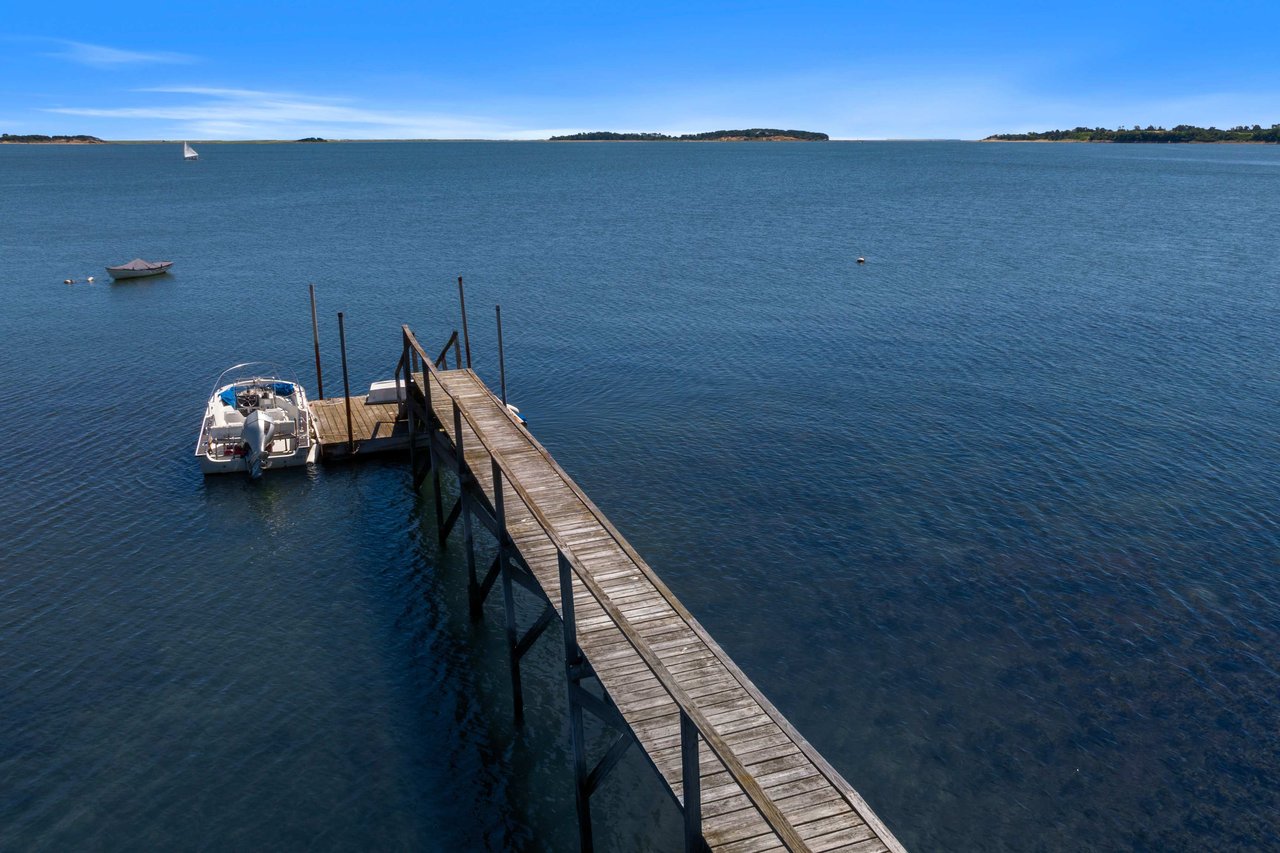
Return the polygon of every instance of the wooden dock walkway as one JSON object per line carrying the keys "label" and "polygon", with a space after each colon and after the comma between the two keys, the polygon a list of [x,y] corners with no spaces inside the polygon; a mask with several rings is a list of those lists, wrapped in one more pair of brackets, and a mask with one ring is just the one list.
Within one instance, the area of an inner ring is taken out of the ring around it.
{"label": "wooden dock walkway", "polygon": [[[470,369],[443,370],[444,359],[431,360],[406,325],[397,379],[404,387],[406,419],[398,422],[411,452],[415,488],[433,474],[438,528],[443,541],[460,521],[466,543],[472,611],[477,617],[488,594],[502,581],[515,714],[522,718],[520,659],[554,618],[562,620],[581,848],[591,850],[590,795],[631,745],[638,744],[684,813],[686,850],[904,851],[899,842],[843,777],[807,742],[735,664],[537,440]],[[588,760],[582,719],[588,711],[610,725],[618,737],[593,766]],[[517,626],[513,596],[518,586],[544,602],[540,615],[527,629]],[[345,411],[341,400],[320,417],[325,435],[347,444]],[[476,564],[476,525],[488,531],[499,544],[497,556],[487,568]],[[361,437],[391,436],[384,410],[361,412]],[[460,495],[451,512],[444,512],[440,475],[442,466],[457,472]]]}

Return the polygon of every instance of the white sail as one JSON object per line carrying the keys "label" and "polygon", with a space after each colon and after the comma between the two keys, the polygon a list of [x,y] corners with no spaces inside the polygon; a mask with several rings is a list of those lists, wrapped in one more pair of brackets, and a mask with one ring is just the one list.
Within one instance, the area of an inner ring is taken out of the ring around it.
{"label": "white sail", "polygon": [[190,145],[184,142],[183,147],[183,155],[185,160],[194,160],[198,159],[198,154]]}

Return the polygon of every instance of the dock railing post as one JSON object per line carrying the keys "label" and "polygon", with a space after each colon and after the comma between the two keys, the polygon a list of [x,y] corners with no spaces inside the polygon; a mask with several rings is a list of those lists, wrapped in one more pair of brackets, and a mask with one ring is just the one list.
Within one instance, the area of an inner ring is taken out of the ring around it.
{"label": "dock railing post", "polygon": [[427,356],[421,356],[419,359],[422,376],[423,390],[426,412],[426,426],[429,436],[429,442],[434,444],[435,425],[437,421],[433,406],[432,387],[432,372],[428,365]]}
{"label": "dock railing post", "polygon": [[351,403],[349,390],[348,371],[345,344],[344,317],[343,312],[337,312],[340,340],[341,359],[343,378],[347,431],[347,446],[349,454],[354,454],[354,445],[352,421]]}
{"label": "dock railing post", "polygon": [[470,510],[469,483],[465,475],[466,465],[463,440],[461,411],[456,400],[453,400],[454,438],[457,466],[459,490],[460,512],[463,525],[468,572],[468,591],[471,620],[478,621],[482,616],[482,601],[479,582],[477,576],[472,522]]}
{"label": "dock railing post", "polygon": [[505,408],[507,404],[507,400],[505,378],[505,366],[503,344],[501,313],[501,309],[500,305],[495,305],[500,376],[501,401]]}
{"label": "dock railing post", "polygon": [[402,354],[394,375],[395,382],[396,398],[399,409],[407,418],[411,415],[408,404],[408,385],[411,380],[412,364],[413,357],[407,332],[402,331]]}
{"label": "dock railing post", "polygon": [[410,400],[410,389],[412,381],[412,368],[414,356],[407,332],[402,331],[402,354],[395,373],[396,387],[396,399],[406,419],[409,443],[411,482],[416,493],[418,484],[417,439],[417,420],[414,407]]}
{"label": "dock railing post", "polygon": [[702,853],[707,849],[701,833],[701,804],[698,730],[688,715],[682,707],[680,713],[681,754],[682,762],[682,789],[685,847],[686,853]]}
{"label": "dock railing post", "polygon": [[565,649],[567,688],[571,727],[575,788],[575,797],[579,827],[580,850],[584,853],[592,853],[593,845],[586,760],[583,709],[576,696],[581,678],[582,654],[576,638],[576,622],[573,591],[573,570],[565,554],[557,547],[557,558],[559,571],[561,606]]}
{"label": "dock railing post", "polygon": [[469,370],[472,366],[471,351],[469,340],[463,282],[463,276],[458,276],[458,284],[462,323],[463,336],[466,354],[466,365]]}
{"label": "dock railing post", "polygon": [[314,285],[309,283],[311,317],[313,329],[313,337],[317,382],[318,399],[324,400],[319,338]]}
{"label": "dock railing post", "polygon": [[[439,541],[443,547],[445,540],[445,524],[442,493],[440,466],[439,462],[445,458],[443,450],[439,451],[440,459],[436,458],[437,451],[436,436],[436,417],[433,407],[431,393],[431,372],[424,359],[423,372],[428,414],[428,425],[429,439],[433,456],[433,493]],[[443,422],[440,422],[440,433],[444,431]]]}
{"label": "dock railing post", "polygon": [[[439,504],[439,473],[435,455],[435,425],[436,421],[433,407],[431,387],[431,371],[428,366],[427,360],[430,356],[418,355],[415,349],[414,358],[414,368],[421,368],[424,400],[425,404],[425,429],[427,434],[428,452],[428,462],[435,480],[436,510],[438,523],[442,524],[442,510]],[[416,374],[417,370],[413,368],[413,373]]]}
{"label": "dock railing post", "polygon": [[506,544],[508,535],[505,524],[505,505],[502,469],[494,456],[491,460],[496,524],[498,535],[498,557],[503,586],[506,632],[508,644],[510,675],[513,698],[513,711],[516,725],[523,724],[523,702],[520,663],[519,640],[515,613],[514,596],[509,557]]}

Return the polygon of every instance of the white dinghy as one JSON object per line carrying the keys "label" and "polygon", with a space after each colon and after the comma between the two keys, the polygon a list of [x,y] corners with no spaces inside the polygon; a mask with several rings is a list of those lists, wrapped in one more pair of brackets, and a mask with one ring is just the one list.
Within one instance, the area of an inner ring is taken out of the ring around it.
{"label": "white dinghy", "polygon": [[264,362],[247,362],[230,367],[219,377],[209,400],[195,451],[204,473],[247,472],[256,479],[265,469],[304,465],[316,461],[319,445],[317,429],[302,385],[284,376],[277,366]]}
{"label": "white dinghy", "polygon": [[151,262],[140,258],[136,258],[126,264],[105,267],[108,273],[115,281],[144,277],[160,275],[168,272],[173,265],[173,261],[163,261]]}

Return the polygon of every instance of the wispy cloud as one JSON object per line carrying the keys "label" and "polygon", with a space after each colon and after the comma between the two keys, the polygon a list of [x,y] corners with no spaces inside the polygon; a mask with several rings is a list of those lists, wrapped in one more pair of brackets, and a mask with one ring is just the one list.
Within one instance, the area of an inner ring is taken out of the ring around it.
{"label": "wispy cloud", "polygon": [[[526,95],[518,97],[452,91],[454,102],[424,104],[417,95],[399,98],[387,91],[369,99],[327,97],[312,93],[207,85],[166,86],[134,90],[127,99],[44,109],[48,113],[95,118],[94,129],[99,136],[211,139],[288,139],[312,136],[352,139],[391,138],[446,138],[535,139],[578,130],[641,130],[677,133],[750,126],[795,127],[826,132],[837,138],[980,138],[989,134],[1085,125],[1215,123],[1220,126],[1264,120],[1280,108],[1280,94],[1218,93],[1163,99],[1120,91],[1090,98],[1077,94],[1046,95],[1013,75],[995,73],[930,75],[858,70],[713,81],[699,85],[663,86],[619,96]],[[422,85],[416,91],[449,91],[449,87]]]}
{"label": "wispy cloud", "polygon": [[200,138],[292,138],[315,135],[337,138],[535,138],[531,133],[485,117],[403,109],[373,109],[347,99],[327,98],[295,93],[199,86],[138,89],[138,94],[168,96],[166,102],[134,106],[104,107],[57,107],[45,111],[59,114],[147,122],[164,133]]}
{"label": "wispy cloud", "polygon": [[159,64],[184,64],[198,61],[195,56],[174,52],[148,52],[129,50],[68,40],[59,40],[60,49],[46,55],[68,60],[76,63],[99,68],[114,68],[128,66]]}

